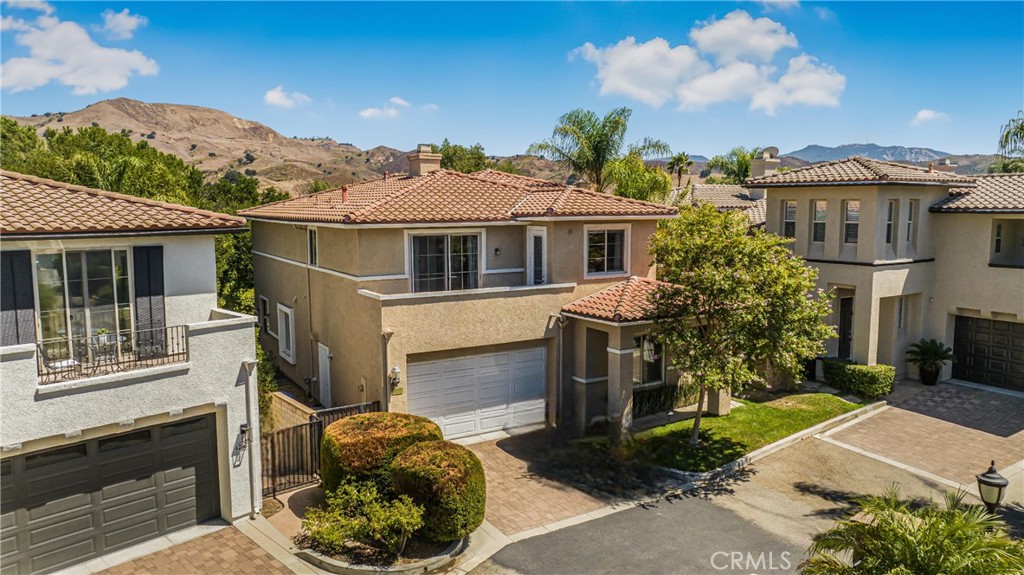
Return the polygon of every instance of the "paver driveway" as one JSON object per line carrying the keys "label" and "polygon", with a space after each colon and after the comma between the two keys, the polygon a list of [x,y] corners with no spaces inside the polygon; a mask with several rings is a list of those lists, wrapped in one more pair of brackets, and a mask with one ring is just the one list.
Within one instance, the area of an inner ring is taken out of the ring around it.
{"label": "paver driveway", "polygon": [[[858,449],[969,487],[975,484],[975,475],[985,470],[991,460],[995,460],[999,469],[1016,469],[1019,462],[1024,459],[1024,399],[994,392],[944,383],[926,388],[901,400],[895,401],[891,407],[826,435],[827,440]],[[1019,483],[1007,499],[1020,502],[1024,495]]]}
{"label": "paver driveway", "polygon": [[245,535],[232,527],[226,527],[215,532],[113,567],[100,573],[104,575],[172,575],[195,574],[213,575],[222,573],[256,575],[292,575],[291,571]]}
{"label": "paver driveway", "polygon": [[487,483],[486,519],[504,534],[510,536],[596,510],[605,506],[603,502],[570,486],[537,476],[528,471],[528,465],[525,455],[531,447],[532,442],[545,440],[531,434],[473,444],[468,446],[480,459],[484,467]]}

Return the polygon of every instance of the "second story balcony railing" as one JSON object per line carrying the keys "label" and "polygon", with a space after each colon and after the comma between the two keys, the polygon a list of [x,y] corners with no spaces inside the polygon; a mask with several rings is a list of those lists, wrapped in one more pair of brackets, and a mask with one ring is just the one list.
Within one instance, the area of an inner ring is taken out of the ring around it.
{"label": "second story balcony railing", "polygon": [[184,362],[189,360],[189,341],[187,325],[181,325],[146,330],[128,331],[46,340],[38,343],[37,364],[40,384],[55,383]]}

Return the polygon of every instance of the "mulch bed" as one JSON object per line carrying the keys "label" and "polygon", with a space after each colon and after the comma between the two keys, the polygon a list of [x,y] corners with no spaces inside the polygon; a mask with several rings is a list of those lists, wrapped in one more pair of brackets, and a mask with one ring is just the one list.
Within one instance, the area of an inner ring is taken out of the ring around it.
{"label": "mulch bed", "polygon": [[265,518],[269,518],[282,510],[284,507],[283,503],[276,499],[271,497],[263,500],[261,514]]}
{"label": "mulch bed", "polygon": [[294,538],[294,543],[300,548],[312,550],[336,560],[356,565],[363,565],[379,567],[385,567],[418,562],[438,556],[450,546],[452,542],[444,543],[438,543],[424,540],[414,537],[408,541],[401,555],[395,556],[368,545],[357,542],[348,542],[344,551],[340,553],[333,549],[325,547],[314,541],[305,534],[300,534]]}

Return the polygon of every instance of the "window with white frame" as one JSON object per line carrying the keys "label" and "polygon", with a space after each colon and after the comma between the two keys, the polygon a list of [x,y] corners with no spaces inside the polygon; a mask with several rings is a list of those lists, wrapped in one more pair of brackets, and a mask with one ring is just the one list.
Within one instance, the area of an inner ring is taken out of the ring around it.
{"label": "window with white frame", "polygon": [[844,202],[844,243],[851,244],[858,244],[859,230],[860,202],[856,200],[849,200]]}
{"label": "window with white frame", "polygon": [[918,200],[908,200],[907,209],[906,237],[905,241],[909,244],[916,245],[916,238],[917,232],[916,217],[918,206]]}
{"label": "window with white frame", "polygon": [[278,313],[278,327],[279,355],[290,363],[295,364],[295,330],[293,318],[293,309],[278,303],[277,309]]}
{"label": "window with white frame", "polygon": [[527,246],[527,272],[529,285],[542,285],[548,282],[546,274],[547,266],[546,241],[546,228],[542,227],[529,227],[527,234],[528,241]]}
{"label": "window with white frame", "polygon": [[795,200],[785,200],[783,203],[783,219],[782,234],[784,237],[791,238],[795,237],[796,225],[797,203]]}
{"label": "window with white frame", "polygon": [[821,243],[825,242],[826,233],[827,211],[827,201],[823,200],[814,200],[812,203],[812,242]]}
{"label": "window with white frame", "polygon": [[885,243],[890,246],[893,242],[894,230],[894,220],[896,216],[896,202],[890,199],[887,203],[887,209],[885,235]]}
{"label": "window with white frame", "polygon": [[318,244],[317,229],[311,226],[307,231],[308,259],[308,264],[315,267],[318,266]]}
{"label": "window with white frame", "polygon": [[627,242],[628,236],[626,228],[606,228],[588,227],[586,233],[587,250],[586,255],[586,267],[587,275],[622,274],[626,272],[628,247]]}
{"label": "window with white frame", "polygon": [[480,236],[476,234],[439,234],[435,235],[415,235],[411,237],[412,251],[412,286],[414,292],[425,292],[475,289],[479,287],[480,263]]}
{"label": "window with white frame", "polygon": [[664,364],[661,344],[650,335],[645,335],[634,338],[633,365],[633,386],[657,385],[664,382]]}
{"label": "window with white frame", "polygon": [[269,299],[265,296],[260,295],[259,298],[259,326],[261,330],[268,334],[273,335],[270,330],[270,317],[271,309]]}

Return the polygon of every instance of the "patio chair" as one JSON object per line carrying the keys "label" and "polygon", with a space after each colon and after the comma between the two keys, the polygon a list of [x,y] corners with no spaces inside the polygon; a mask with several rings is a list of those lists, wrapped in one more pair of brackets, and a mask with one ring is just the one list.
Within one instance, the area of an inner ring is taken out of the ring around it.
{"label": "patio chair", "polygon": [[50,372],[66,373],[71,372],[78,376],[82,373],[82,364],[74,358],[70,358],[58,360],[53,359],[49,354],[47,350],[47,346],[42,343],[37,345],[43,365]]}
{"label": "patio chair", "polygon": [[94,372],[106,367],[112,367],[114,371],[120,370],[117,346],[117,336],[112,334],[101,334],[90,337],[91,358]]}

